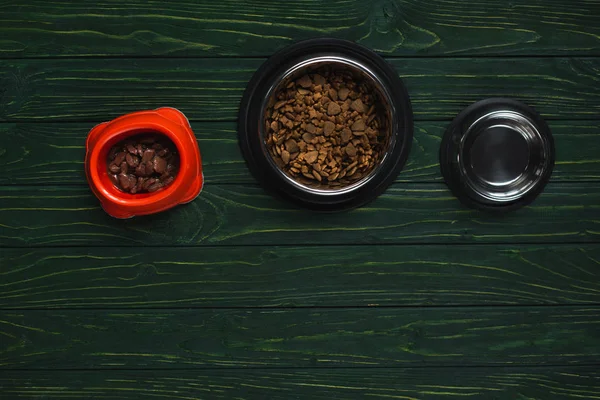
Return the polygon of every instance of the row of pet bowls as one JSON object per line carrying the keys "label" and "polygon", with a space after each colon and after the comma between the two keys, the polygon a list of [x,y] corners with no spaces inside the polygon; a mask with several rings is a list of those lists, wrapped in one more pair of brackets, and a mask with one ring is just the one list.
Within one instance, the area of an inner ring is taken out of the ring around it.
{"label": "row of pet bowls", "polygon": [[[334,39],[315,39],[292,45],[275,54],[259,68],[249,83],[241,103],[238,130],[241,151],[252,174],[268,191],[307,208],[325,211],[339,211],[363,205],[381,194],[396,178],[408,159],[413,136],[413,116],[408,92],[395,70],[377,54],[352,42]],[[515,100],[494,98],[481,101],[462,111],[447,129],[440,146],[440,165],[445,181],[454,194],[467,206],[494,211],[512,210],[530,203],[542,191],[552,172],[555,157],[553,140],[547,124],[533,109]],[[96,127],[89,135],[87,144],[86,171],[90,185],[108,213],[120,218],[153,213],[196,198],[202,187],[202,171],[198,146],[186,118],[178,110],[163,108],[129,115]],[[165,135],[174,143],[180,158],[180,169],[172,184],[153,193],[131,194],[118,189],[109,177],[107,156],[114,144],[148,130]],[[355,106],[362,99],[372,103],[368,111]],[[347,85],[354,98],[345,99]],[[352,166],[361,166],[360,174]]]}

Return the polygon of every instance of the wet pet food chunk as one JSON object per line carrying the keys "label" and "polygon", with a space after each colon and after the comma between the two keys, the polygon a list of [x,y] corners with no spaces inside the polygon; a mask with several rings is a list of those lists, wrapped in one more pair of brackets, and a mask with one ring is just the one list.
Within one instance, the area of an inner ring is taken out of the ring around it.
{"label": "wet pet food chunk", "polygon": [[164,135],[152,133],[147,133],[134,136],[116,144],[110,149],[107,160],[107,166],[109,177],[115,186],[121,191],[132,194],[155,192],[170,185],[174,180],[179,169],[179,156],[174,144]]}

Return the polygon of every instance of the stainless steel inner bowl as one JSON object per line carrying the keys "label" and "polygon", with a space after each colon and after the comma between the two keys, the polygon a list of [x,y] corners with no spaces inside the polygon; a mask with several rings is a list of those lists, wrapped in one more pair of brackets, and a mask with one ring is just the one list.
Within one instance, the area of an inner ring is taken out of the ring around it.
{"label": "stainless steel inner bowl", "polygon": [[[324,55],[304,58],[280,72],[269,87],[261,107],[261,122],[260,131],[263,152],[273,168],[285,179],[300,190],[318,195],[327,196],[349,193],[367,184],[378,173],[395,144],[398,136],[394,134],[393,123],[397,112],[391,100],[391,94],[384,84],[381,77],[374,71],[360,61],[347,56],[339,55]],[[370,172],[358,181],[338,186],[331,186],[327,181],[319,182],[291,176],[279,167],[268,150],[266,141],[265,126],[265,113],[268,108],[273,106],[276,101],[275,95],[282,89],[286,88],[290,82],[308,73],[313,73],[326,66],[334,70],[341,70],[350,72],[357,82],[360,81],[366,84],[376,97],[376,112],[383,124],[382,129],[385,139],[384,145],[385,149],[380,156],[377,163]]]}
{"label": "stainless steel inner bowl", "polygon": [[489,210],[511,210],[528,204],[542,191],[552,172],[555,154],[553,139],[547,125],[533,109],[515,100],[498,98],[483,100],[465,109],[453,122],[445,134],[440,153],[442,172],[449,186],[456,196],[469,205]]}
{"label": "stainless steel inner bowl", "polygon": [[543,161],[550,159],[550,149],[545,138],[531,120],[521,113],[511,110],[501,110],[487,113],[474,122],[467,130],[461,140],[459,156],[459,164],[469,187],[483,197],[493,202],[504,203],[512,202],[530,192],[540,181],[549,164]]}

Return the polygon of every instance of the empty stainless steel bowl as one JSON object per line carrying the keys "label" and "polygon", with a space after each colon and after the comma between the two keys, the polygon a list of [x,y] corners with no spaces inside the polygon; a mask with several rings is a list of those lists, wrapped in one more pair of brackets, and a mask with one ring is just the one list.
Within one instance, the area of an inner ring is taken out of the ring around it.
{"label": "empty stainless steel bowl", "polygon": [[459,114],[445,133],[440,150],[440,162],[443,175],[452,192],[462,201],[469,206],[490,211],[510,211],[530,203],[541,193],[553,170],[555,155],[554,143],[550,130],[545,122],[532,108],[512,99],[495,98],[481,101],[472,105]]}
{"label": "empty stainless steel bowl", "polygon": [[[240,147],[250,170],[258,181],[268,190],[308,208],[327,211],[336,211],[356,207],[371,201],[385,190],[394,180],[406,162],[412,141],[413,129],[412,109],[406,89],[394,69],[377,54],[354,43],[336,39],[316,39],[295,44],[275,54],[255,73],[247,88],[240,108],[238,132]],[[380,119],[384,122],[385,148],[373,169],[359,180],[348,184],[334,187],[324,182],[313,182],[290,176],[279,167],[269,152],[266,142],[265,112],[275,101],[274,94],[293,80],[324,65],[349,72],[359,80],[366,82],[376,95]]]}

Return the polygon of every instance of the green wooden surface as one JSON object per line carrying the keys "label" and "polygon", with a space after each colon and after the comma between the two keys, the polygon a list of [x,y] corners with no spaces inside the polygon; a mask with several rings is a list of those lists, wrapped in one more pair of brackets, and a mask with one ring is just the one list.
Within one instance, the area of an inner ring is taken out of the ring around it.
{"label": "green wooden surface", "polygon": [[192,248],[99,248],[35,249],[25,252],[20,249],[5,249],[0,257],[3,268],[0,301],[1,309],[96,308],[243,307],[269,307],[441,305],[515,305],[600,304],[600,245],[551,245],[539,246],[497,245],[493,246],[400,246],[230,247],[225,251],[219,247]]}
{"label": "green wooden surface", "polygon": [[293,244],[318,245],[328,244],[427,243],[528,243],[598,242],[600,234],[600,185],[596,183],[549,184],[544,193],[533,205],[504,216],[495,216],[467,209],[441,184],[394,184],[383,195],[366,207],[344,213],[330,214],[311,213],[274,198],[255,185],[207,185],[200,197],[188,204],[157,215],[126,220],[114,219],[105,214],[88,188],[63,186],[35,187],[9,186],[0,187],[0,246],[56,246],[79,245],[93,246],[188,245],[269,245]]}
{"label": "green wooden surface", "polygon": [[[427,0],[182,1],[152,2],[111,0],[71,2],[24,0],[0,5],[0,399],[383,399],[483,398],[488,399],[600,399],[600,226],[600,3],[596,0],[449,1]],[[275,51],[297,40],[325,36],[354,40],[383,54],[407,84],[415,114],[415,138],[407,166],[389,190],[369,206],[343,214],[323,215],[303,211],[265,193],[250,176],[237,148],[235,119],[241,95],[252,73]],[[440,138],[453,116],[472,102],[490,96],[511,96],[532,105],[550,122],[557,148],[557,166],[544,194],[529,207],[504,216],[492,216],[464,208],[445,188],[437,165]],[[88,189],[83,174],[84,139],[93,125],[130,111],[162,106],[179,107],[190,119],[201,148],[207,185],[196,201],[158,215],[122,221],[108,218]]]}
{"label": "green wooden surface", "polygon": [[600,306],[564,307],[525,307],[391,308],[287,309],[268,310],[244,309],[150,310],[80,310],[0,311],[0,329],[5,347],[0,357],[0,368],[55,369],[151,368],[208,367],[334,367],[511,365],[515,363],[522,365],[590,364],[598,361],[600,354],[600,319]]}
{"label": "green wooden surface", "polygon": [[[10,185],[14,184],[29,185],[46,184],[67,185],[76,184],[87,185],[83,168],[85,149],[85,138],[94,123],[0,123],[0,135],[6,142],[0,142],[0,184]],[[555,139],[557,151],[557,163],[552,177],[552,181],[600,181],[600,159],[599,152],[600,124],[596,121],[576,121],[550,121],[549,125]],[[245,183],[254,182],[238,149],[236,124],[232,122],[193,122],[192,127],[198,139],[202,155],[206,183]],[[442,178],[438,163],[439,144],[449,122],[416,122],[415,134],[409,160],[398,178],[397,182],[441,182]]]}
{"label": "green wooden surface", "polygon": [[352,40],[387,54],[406,55],[487,55],[510,54],[542,55],[551,54],[600,54],[600,15],[597,2],[590,0],[559,1],[525,0],[513,2],[485,0],[469,3],[439,0],[422,1],[412,0],[339,1],[307,0],[294,2],[269,0],[253,1],[189,1],[148,3],[140,0],[120,1],[116,0],[67,2],[30,0],[2,5],[2,27],[4,35],[0,43],[0,56],[9,57],[40,56],[170,55],[181,56],[231,56],[266,55],[294,41],[313,37],[330,36]]}
{"label": "green wooden surface", "polygon": [[[192,120],[234,120],[237,116],[239,102],[247,82],[264,59],[130,59],[6,60],[0,61],[0,121],[105,121],[126,112],[168,105],[180,109]],[[390,59],[409,90],[416,120],[450,120],[466,106],[485,97],[506,96],[520,99],[535,107],[543,116],[553,119],[600,119],[600,86],[598,82],[600,71],[600,59],[596,58],[470,58]]]}
{"label": "green wooden surface", "polygon": [[547,399],[551,398],[598,399],[600,390],[600,375],[595,367],[566,366],[539,368],[509,367],[495,368],[379,368],[375,370],[367,368],[339,369],[331,368],[292,370],[255,369],[179,371],[105,371],[100,374],[93,371],[25,371],[6,372],[0,375],[0,387],[9,398],[32,398],[57,399],[74,398],[145,399],[149,398],[194,400],[208,398],[213,399],[300,399],[304,400],[357,398],[364,399],[471,399],[475,398],[496,399]]}

